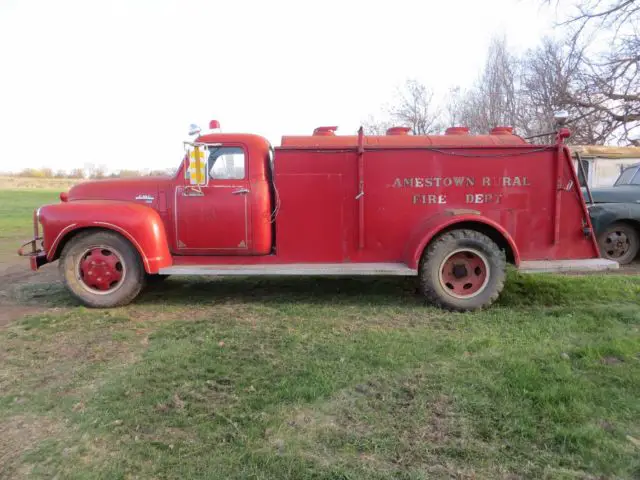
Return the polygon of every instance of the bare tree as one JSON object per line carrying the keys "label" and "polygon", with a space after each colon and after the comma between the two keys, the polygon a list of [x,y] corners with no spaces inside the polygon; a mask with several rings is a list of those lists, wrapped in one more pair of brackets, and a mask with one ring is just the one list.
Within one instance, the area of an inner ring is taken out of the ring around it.
{"label": "bare tree", "polygon": [[496,38],[491,43],[484,69],[478,80],[471,89],[464,93],[454,89],[449,102],[449,122],[468,126],[475,133],[485,133],[492,127],[499,125],[511,125],[521,135],[532,136],[553,130],[553,113],[561,109],[569,111],[573,133],[571,143],[599,144],[625,137],[637,126],[633,112],[628,110],[631,105],[629,92],[616,105],[613,98],[618,94],[602,94],[612,89],[615,83],[611,76],[595,75],[595,64],[586,57],[585,48],[575,42],[574,34],[566,42],[544,39],[541,45],[518,58],[510,54],[504,38]]}
{"label": "bare tree", "polygon": [[486,133],[493,127],[502,125],[517,126],[520,114],[520,100],[518,96],[520,69],[519,61],[508,50],[506,39],[495,37],[490,44],[484,69],[475,84],[466,92],[462,92],[458,89],[452,89],[448,104],[448,121],[449,125],[460,124],[469,127],[473,133]]}
{"label": "bare tree", "polygon": [[435,108],[433,99],[434,97],[433,91],[428,87],[415,80],[408,80],[404,87],[404,91],[400,93],[399,98],[400,102],[390,110],[391,117],[394,122],[404,126],[410,127],[413,134],[418,135],[425,135],[434,133],[440,129],[439,118],[440,120],[440,114],[439,110]]}
{"label": "bare tree", "polygon": [[599,119],[600,141],[615,141],[640,145],[640,0],[580,0],[573,3],[577,13],[560,23],[561,27],[569,29],[571,33],[571,43],[574,49],[581,49],[586,52],[583,56],[583,65],[579,73],[579,87],[573,91],[566,101],[587,117]]}
{"label": "bare tree", "polygon": [[96,179],[102,179],[106,177],[106,166],[104,165],[100,165],[96,167],[95,167],[89,177],[89,178]]}
{"label": "bare tree", "polygon": [[393,122],[388,118],[388,114],[384,111],[382,115],[377,117],[373,115],[369,115],[366,119],[361,122],[364,130],[364,133],[368,135],[384,135],[389,127],[394,126]]}
{"label": "bare tree", "polygon": [[581,88],[581,70],[584,64],[582,52],[573,48],[571,43],[562,43],[546,38],[540,46],[527,52],[521,59],[521,83],[519,95],[521,100],[520,130],[527,135],[534,135],[553,130],[553,112],[563,109],[568,111],[571,119],[569,123],[573,129],[572,143],[602,144],[611,132],[601,121],[600,116],[592,112],[588,112],[573,103],[572,99]]}
{"label": "bare tree", "polygon": [[396,96],[391,106],[387,105],[383,110],[381,119],[370,115],[363,123],[366,133],[373,134],[384,134],[387,129],[392,126],[404,126],[409,127],[414,135],[426,135],[438,132],[441,128],[441,114],[434,101],[434,93],[429,87],[416,80],[406,80],[403,87],[397,91]]}
{"label": "bare tree", "polygon": [[71,170],[69,174],[69,178],[80,179],[85,178],[85,172],[80,168],[75,168]]}
{"label": "bare tree", "polygon": [[540,46],[517,58],[510,52],[505,38],[495,38],[490,44],[484,69],[469,90],[451,89],[444,116],[435,105],[432,93],[425,85],[409,80],[391,108],[387,108],[384,122],[371,118],[365,123],[369,132],[383,133],[388,126],[400,124],[411,127],[415,134],[431,133],[440,129],[441,123],[467,126],[475,133],[485,133],[497,125],[513,125],[518,133],[528,137],[553,130],[553,113],[560,109],[568,110],[573,133],[572,142],[590,144],[616,143],[640,145],[640,0],[541,0],[547,3],[573,2],[576,13],[558,25],[567,30],[567,41],[545,39]]}

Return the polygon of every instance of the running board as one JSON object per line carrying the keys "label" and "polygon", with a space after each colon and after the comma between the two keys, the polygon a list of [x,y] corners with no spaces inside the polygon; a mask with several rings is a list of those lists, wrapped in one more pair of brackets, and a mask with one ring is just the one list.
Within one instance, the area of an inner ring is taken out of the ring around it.
{"label": "running board", "polygon": [[272,264],[250,265],[185,265],[173,266],[160,269],[159,273],[165,275],[202,275],[225,276],[251,276],[255,275],[270,276],[349,276],[372,275],[417,276],[417,271],[402,263],[340,263],[324,264],[319,263],[315,264]]}
{"label": "running board", "polygon": [[619,264],[614,261],[602,258],[592,258],[594,259],[566,260],[532,261],[521,261],[517,271],[524,273],[557,273],[580,272],[588,272],[614,270],[619,269]]}

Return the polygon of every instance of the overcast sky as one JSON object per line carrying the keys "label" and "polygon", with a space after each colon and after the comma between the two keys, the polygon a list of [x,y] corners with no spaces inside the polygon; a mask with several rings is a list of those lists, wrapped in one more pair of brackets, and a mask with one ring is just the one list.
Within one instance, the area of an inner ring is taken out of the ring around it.
{"label": "overcast sky", "polygon": [[519,51],[535,45],[545,34],[551,34],[556,11],[542,6],[540,0],[371,1],[333,0],[312,1],[116,0],[0,0],[0,172],[28,167],[73,168],[92,163],[110,168],[164,168],[178,165],[190,122],[205,126],[212,117],[220,121],[224,131],[262,134],[277,146],[283,134],[309,134],[318,125],[339,125],[338,133],[353,133],[368,114],[377,112],[406,78],[418,78],[442,93],[454,85],[467,86],[478,76],[491,36],[504,33],[513,49]]}

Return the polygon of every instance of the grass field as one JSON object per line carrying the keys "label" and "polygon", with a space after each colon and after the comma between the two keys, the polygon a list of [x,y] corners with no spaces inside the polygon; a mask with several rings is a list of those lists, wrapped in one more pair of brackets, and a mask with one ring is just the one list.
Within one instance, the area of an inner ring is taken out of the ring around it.
{"label": "grass field", "polygon": [[37,206],[58,201],[60,191],[48,189],[35,190],[18,189],[0,189],[0,261],[10,255],[14,256],[20,242],[30,240],[33,236],[33,211]]}
{"label": "grass field", "polygon": [[[0,328],[0,478],[209,478],[303,479],[542,478],[565,479],[640,478],[640,277],[625,275],[593,276],[521,276],[512,272],[498,306],[476,314],[452,314],[424,305],[411,279],[246,279],[193,281],[174,277],[147,292],[132,306],[110,310],[89,310],[76,305],[59,284],[19,284],[3,286],[17,304],[45,309]],[[29,233],[31,210],[50,194],[44,192],[0,192],[0,232]]]}

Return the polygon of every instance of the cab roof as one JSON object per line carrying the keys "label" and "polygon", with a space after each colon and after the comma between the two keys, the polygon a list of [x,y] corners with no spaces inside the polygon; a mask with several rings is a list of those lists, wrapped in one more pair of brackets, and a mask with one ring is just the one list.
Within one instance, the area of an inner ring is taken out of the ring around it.
{"label": "cab roof", "polygon": [[253,134],[235,133],[221,133],[217,132],[215,133],[208,133],[198,136],[195,140],[195,142],[212,144],[219,143],[240,143],[245,144],[250,147],[267,147],[270,145],[268,140],[261,136]]}

